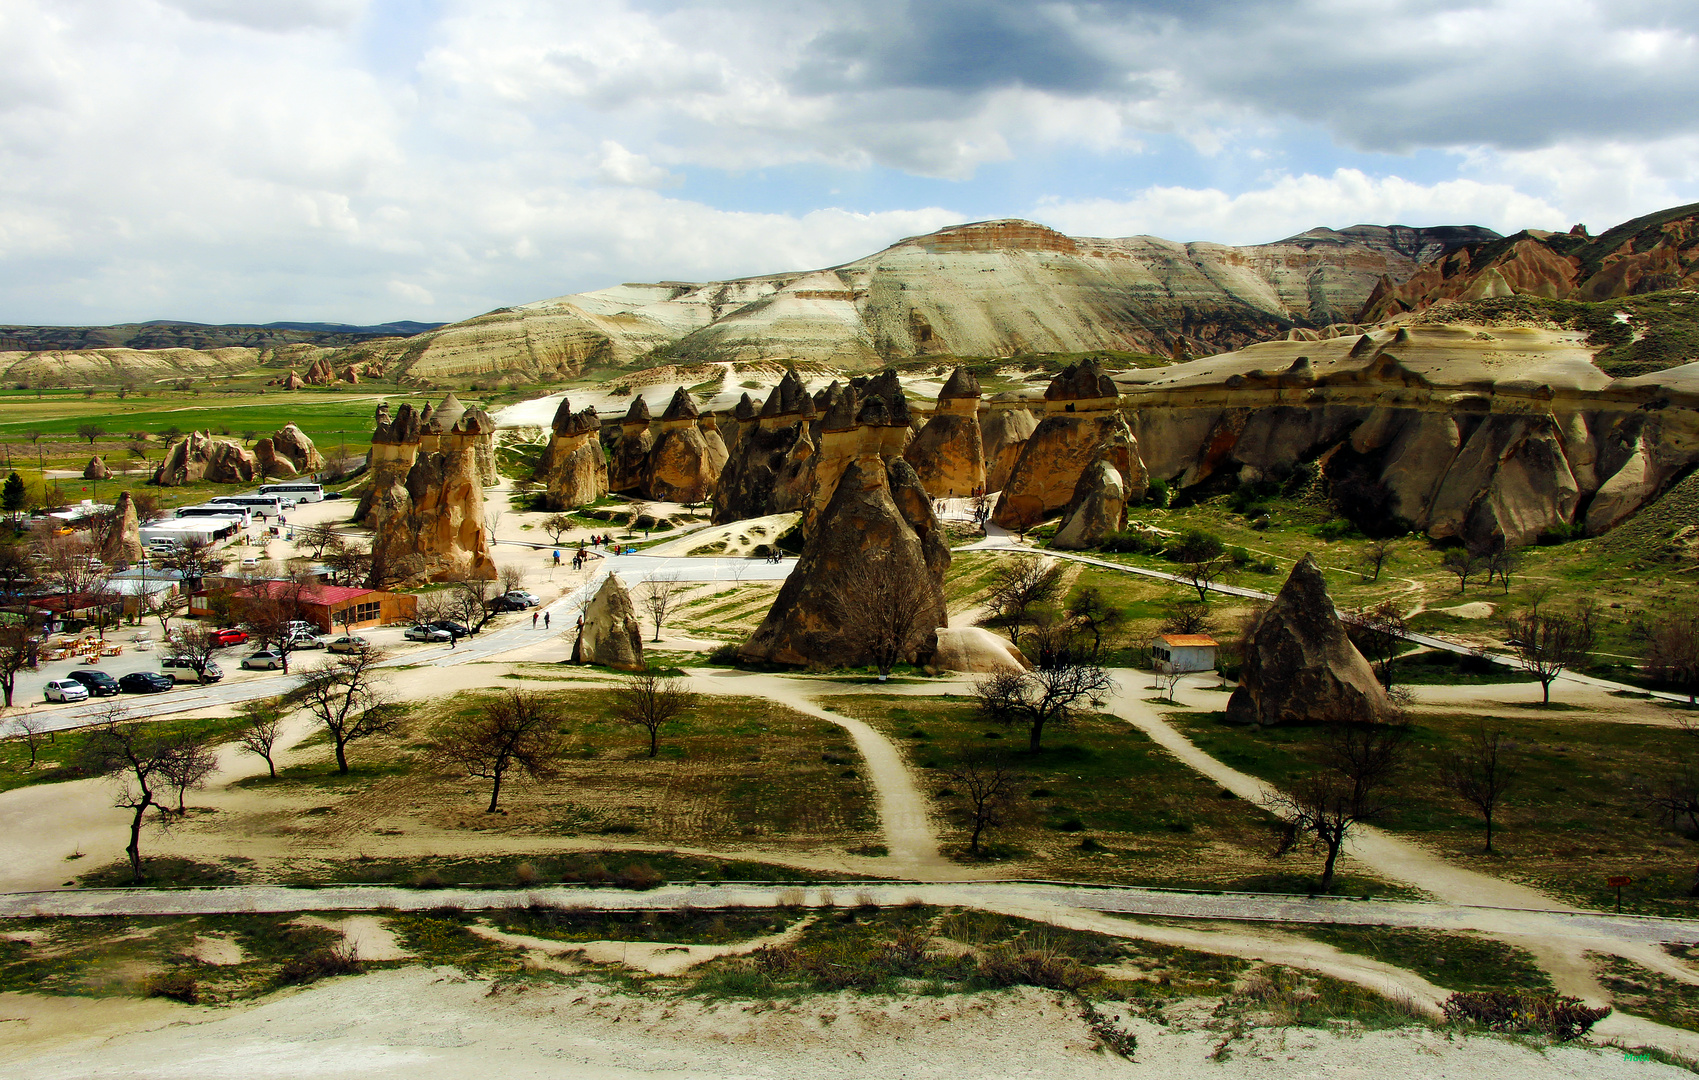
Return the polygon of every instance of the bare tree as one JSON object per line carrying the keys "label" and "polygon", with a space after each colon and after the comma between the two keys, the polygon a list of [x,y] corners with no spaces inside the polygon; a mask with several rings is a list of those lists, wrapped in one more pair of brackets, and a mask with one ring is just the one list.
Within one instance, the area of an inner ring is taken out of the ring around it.
{"label": "bare tree", "polygon": [[1448,753],[1441,761],[1441,773],[1444,783],[1457,797],[1471,805],[1483,817],[1485,824],[1485,851],[1491,854],[1495,812],[1505,792],[1513,783],[1519,770],[1520,756],[1514,743],[1499,729],[1489,730],[1483,720],[1469,733],[1462,748]]}
{"label": "bare tree", "polygon": [[244,616],[243,623],[249,633],[263,645],[268,645],[279,654],[284,674],[289,674],[289,658],[297,648],[295,634],[304,612],[303,595],[311,586],[305,575],[295,575],[284,581],[259,583],[251,588],[243,608]]}
{"label": "bare tree", "polygon": [[1504,594],[1508,595],[1513,577],[1518,574],[1525,562],[1523,552],[1505,545],[1501,540],[1486,557],[1487,579],[1489,585],[1495,575],[1499,578]]}
{"label": "bare tree", "polygon": [[497,614],[490,603],[493,583],[483,579],[462,578],[452,582],[445,602],[454,613],[454,617],[473,633],[478,632]]}
{"label": "bare tree", "polygon": [[614,715],[621,721],[643,729],[649,734],[649,757],[657,757],[659,733],[664,726],[674,721],[694,707],[696,695],[688,690],[684,680],[664,677],[652,672],[641,672],[623,679],[614,694]]}
{"label": "bare tree", "polygon": [[186,791],[203,789],[207,779],[216,768],[217,759],[213,749],[195,739],[179,739],[172,742],[160,773],[168,787],[176,793],[176,813],[179,818],[186,816]]}
{"label": "bare tree", "polygon": [[245,726],[237,733],[237,742],[245,752],[260,756],[267,764],[270,777],[275,779],[277,775],[274,755],[277,742],[281,735],[283,719],[285,714],[282,697],[250,699],[238,706],[238,713],[244,718]]}
{"label": "bare tree", "polygon": [[349,744],[376,735],[392,732],[399,725],[400,713],[390,700],[376,677],[378,664],[384,657],[380,650],[366,649],[329,659],[304,673],[299,684],[284,700],[287,705],[304,708],[325,728],[333,743],[338,772],[348,774],[347,749]]}
{"label": "bare tree", "polygon": [[1179,575],[1198,592],[1199,602],[1207,602],[1207,594],[1217,581],[1231,569],[1232,563],[1222,540],[1213,534],[1199,530],[1188,530],[1177,537],[1166,546],[1164,554],[1180,567]]}
{"label": "bare tree", "polygon": [[1663,614],[1651,629],[1643,669],[1648,677],[1686,694],[1691,705],[1699,698],[1699,612],[1676,612]]}
{"label": "bare tree", "polygon": [[1173,704],[1175,691],[1188,673],[1176,670],[1156,672],[1157,687],[1162,690],[1167,701]]}
{"label": "bare tree", "polygon": [[138,598],[138,605],[141,616],[156,618],[161,626],[161,635],[170,635],[170,624],[173,619],[182,616],[187,609],[188,597],[176,589],[162,589],[150,592],[144,591]]}
{"label": "bare tree", "polygon": [[43,743],[47,741],[47,729],[42,717],[27,714],[20,717],[14,722],[17,730],[17,737],[23,742],[29,753],[29,768],[33,769],[37,766],[39,749]]}
{"label": "bare tree", "polygon": [[1334,724],[1320,759],[1286,791],[1265,791],[1264,804],[1286,821],[1277,854],[1288,853],[1307,837],[1312,848],[1324,851],[1325,859],[1318,891],[1329,891],[1340,851],[1353,830],[1384,814],[1395,796],[1389,786],[1401,766],[1409,726],[1402,722]]}
{"label": "bare tree", "polygon": [[554,776],[557,764],[565,751],[559,710],[544,695],[509,689],[473,713],[456,718],[438,728],[431,741],[431,753],[437,761],[492,783],[487,813],[496,813],[503,780],[511,771],[518,770],[538,780]]}
{"label": "bare tree", "polygon": [[1574,614],[1528,611],[1510,620],[1510,645],[1521,667],[1542,683],[1544,702],[1550,703],[1550,686],[1563,672],[1584,663],[1590,655],[1594,636],[1594,619],[1591,609],[1583,607]]}
{"label": "bare tree", "polygon": [[1209,632],[1213,625],[1212,610],[1205,601],[1181,600],[1168,605],[1165,611],[1165,619],[1161,628],[1165,633],[1182,634],[1204,634]]}
{"label": "bare tree", "polygon": [[294,529],[295,541],[298,548],[308,549],[314,559],[322,558],[325,550],[338,541],[339,537],[329,522],[298,526]]}
{"label": "bare tree", "polygon": [[649,518],[653,524],[653,508],[648,502],[640,501],[634,501],[628,506],[627,535],[633,535],[639,527],[638,522],[640,518]]}
{"label": "bare tree", "polygon": [[1459,584],[1459,594],[1465,593],[1468,581],[1482,569],[1482,557],[1464,547],[1455,547],[1448,550],[1442,558],[1440,565],[1441,569],[1457,577]]}
{"label": "bare tree", "polygon": [[503,594],[523,590],[526,582],[526,576],[523,568],[515,564],[509,564],[499,568],[497,581]]}
{"label": "bare tree", "polygon": [[78,437],[87,440],[91,447],[99,438],[107,433],[103,426],[97,423],[89,422],[77,425],[76,432]]}
{"label": "bare tree", "polygon": [[357,543],[348,541],[339,535],[326,547],[322,561],[330,570],[333,585],[354,586],[363,584],[372,579],[374,567],[373,555],[370,549]]}
{"label": "bare tree", "polygon": [[103,775],[118,781],[114,806],[131,811],[130,838],[126,849],[134,882],[139,885],[143,882],[140,836],[149,808],[158,808],[163,823],[166,810],[158,801],[158,794],[171,785],[166,773],[180,753],[178,741],[165,736],[156,725],[126,720],[124,708],[113,701],[103,710],[101,723],[90,729],[82,750],[82,772],[93,775]]}
{"label": "bare tree", "polygon": [[1092,637],[1092,657],[1094,661],[1099,657],[1104,636],[1119,629],[1126,621],[1125,611],[1113,604],[1095,585],[1082,588],[1067,602],[1064,612]]}
{"label": "bare tree", "polygon": [[19,671],[36,669],[38,658],[38,643],[33,640],[29,626],[21,621],[0,625],[0,689],[3,693],[5,707],[11,709]]}
{"label": "bare tree", "polygon": [[1028,621],[1028,612],[1035,605],[1052,599],[1059,589],[1063,568],[1059,562],[1034,555],[1021,555],[1003,560],[993,572],[985,602],[993,613],[986,621],[1005,628],[1014,644],[1018,646],[1021,629]]}
{"label": "bare tree", "polygon": [[577,527],[577,523],[570,514],[563,512],[557,512],[546,517],[540,522],[541,528],[551,537],[551,542],[557,545],[561,543],[564,535]]}
{"label": "bare tree", "polygon": [[1066,723],[1089,708],[1100,707],[1105,696],[1115,688],[1115,683],[1102,667],[1084,663],[1066,663],[1053,667],[1040,667],[1032,671],[995,673],[976,684],[973,690],[980,713],[993,722],[1027,727],[1029,737],[1029,751],[1040,752],[1043,731],[1047,725]]}
{"label": "bare tree", "polygon": [[1377,605],[1361,607],[1345,616],[1343,621],[1349,638],[1375,669],[1384,688],[1391,691],[1393,684],[1393,664],[1406,642],[1408,627],[1402,612],[1394,601],[1386,600]]}
{"label": "bare tree", "polygon": [[970,833],[969,852],[976,856],[981,854],[981,841],[985,833],[1007,824],[1019,810],[1018,787],[1023,782],[1002,757],[981,753],[969,753],[961,758],[947,775],[964,800],[961,814]]}
{"label": "bare tree", "polygon": [[1364,551],[1362,562],[1365,571],[1363,577],[1372,582],[1378,582],[1381,572],[1386,565],[1396,560],[1395,550],[1397,543],[1396,538],[1377,538],[1370,540]]}
{"label": "bare tree", "polygon": [[850,580],[833,601],[834,612],[844,639],[847,660],[858,661],[864,656],[871,660],[881,681],[885,681],[896,664],[913,655],[921,642],[916,640],[933,628],[923,624],[921,599],[909,578],[889,552],[879,552],[870,559],[863,573]]}
{"label": "bare tree", "polygon": [[202,625],[190,623],[181,630],[174,648],[175,656],[187,662],[190,668],[195,671],[198,682],[205,683],[207,669],[214,664],[216,655],[222,647],[213,636],[213,631]]}
{"label": "bare tree", "polygon": [[654,640],[658,643],[665,618],[675,606],[683,591],[675,575],[656,575],[648,579],[640,601],[654,628]]}

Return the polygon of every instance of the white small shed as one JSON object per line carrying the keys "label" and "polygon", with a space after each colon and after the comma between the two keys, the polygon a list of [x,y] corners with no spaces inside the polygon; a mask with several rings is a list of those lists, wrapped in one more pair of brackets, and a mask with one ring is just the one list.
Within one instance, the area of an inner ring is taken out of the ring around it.
{"label": "white small shed", "polygon": [[1200,634],[1165,634],[1154,638],[1151,647],[1153,663],[1157,671],[1163,673],[1185,673],[1211,671],[1216,668],[1218,644],[1211,636]]}

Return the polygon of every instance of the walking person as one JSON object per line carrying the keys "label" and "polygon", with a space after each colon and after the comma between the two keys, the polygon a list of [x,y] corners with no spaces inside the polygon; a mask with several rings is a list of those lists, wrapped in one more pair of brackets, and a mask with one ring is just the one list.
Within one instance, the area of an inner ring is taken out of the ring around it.
{"label": "walking person", "polygon": [[533,611],[532,617],[533,629],[536,629],[539,618],[539,612]]}
{"label": "walking person", "polygon": [[459,634],[451,632],[450,642],[452,651],[458,648],[458,640]]}
{"label": "walking person", "polygon": [[543,623],[545,631],[549,630],[551,615],[545,611],[543,615]]}

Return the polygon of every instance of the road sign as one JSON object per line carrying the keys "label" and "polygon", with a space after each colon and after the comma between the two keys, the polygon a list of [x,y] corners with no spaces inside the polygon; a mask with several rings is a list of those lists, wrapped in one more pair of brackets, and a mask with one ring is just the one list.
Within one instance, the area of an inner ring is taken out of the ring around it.
{"label": "road sign", "polygon": [[1612,876],[1607,879],[1607,886],[1615,888],[1621,888],[1631,885],[1631,878],[1627,876]]}

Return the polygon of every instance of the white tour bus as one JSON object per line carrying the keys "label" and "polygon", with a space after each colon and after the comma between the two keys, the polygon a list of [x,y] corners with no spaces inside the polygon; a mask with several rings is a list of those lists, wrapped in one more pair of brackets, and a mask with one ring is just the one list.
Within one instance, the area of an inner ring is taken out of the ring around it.
{"label": "white tour bus", "polygon": [[242,527],[248,527],[251,508],[241,505],[219,504],[209,503],[175,508],[172,514],[178,518],[207,517],[226,517],[239,521]]}
{"label": "white tour bus", "polygon": [[248,495],[225,495],[215,496],[209,499],[209,504],[246,508],[252,513],[261,513],[275,516],[289,507],[285,504],[293,505],[293,500],[279,494],[252,494]]}
{"label": "white tour bus", "polygon": [[307,481],[285,482],[262,485],[258,490],[259,495],[277,495],[285,497],[297,503],[305,503],[322,501],[324,496],[322,485]]}

